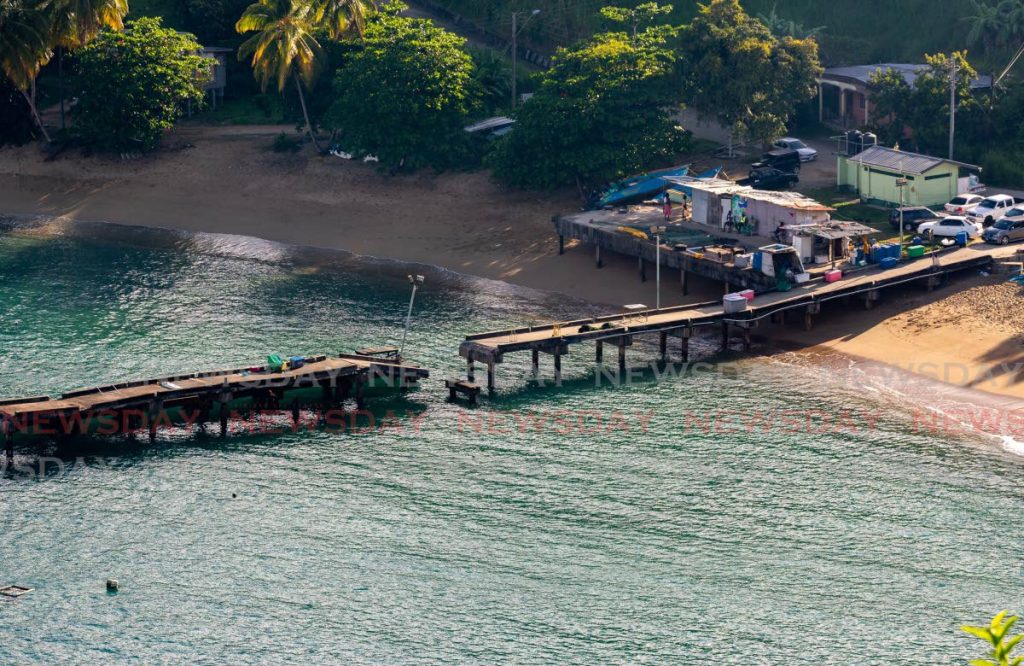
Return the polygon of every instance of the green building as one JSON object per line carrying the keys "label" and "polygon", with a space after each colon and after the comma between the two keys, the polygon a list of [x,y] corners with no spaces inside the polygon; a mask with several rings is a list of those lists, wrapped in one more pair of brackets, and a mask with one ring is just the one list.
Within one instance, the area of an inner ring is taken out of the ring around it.
{"label": "green building", "polygon": [[903,188],[903,205],[939,206],[946,203],[958,194],[969,191],[978,186],[978,177],[967,172],[980,172],[980,167],[959,162],[877,146],[872,146],[854,155],[838,155],[837,185],[841,188],[856,192],[865,203],[899,205],[901,188],[896,184],[900,178],[906,178],[906,184]]}

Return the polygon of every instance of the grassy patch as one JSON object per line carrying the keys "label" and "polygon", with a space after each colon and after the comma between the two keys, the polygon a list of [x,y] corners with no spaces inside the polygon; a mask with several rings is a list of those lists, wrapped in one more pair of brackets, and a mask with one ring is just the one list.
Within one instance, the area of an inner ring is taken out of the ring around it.
{"label": "grassy patch", "polygon": [[837,209],[832,218],[839,220],[860,222],[879,231],[881,239],[894,235],[897,231],[892,228],[888,218],[888,209],[880,207],[862,204],[855,194],[841,191],[835,188],[802,189],[802,194]]}
{"label": "grassy patch", "polygon": [[195,120],[206,123],[220,125],[250,125],[279,124],[285,122],[283,103],[279,97],[270,95],[256,95],[256,96],[234,99],[228,99],[218,105],[217,109],[207,109],[193,116]]}

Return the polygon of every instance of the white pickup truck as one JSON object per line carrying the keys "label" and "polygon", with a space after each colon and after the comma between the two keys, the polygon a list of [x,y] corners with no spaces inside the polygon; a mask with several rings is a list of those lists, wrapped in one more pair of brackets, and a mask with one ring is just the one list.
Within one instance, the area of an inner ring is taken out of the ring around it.
{"label": "white pickup truck", "polygon": [[1024,200],[1019,199],[1005,194],[988,196],[967,214],[967,218],[973,222],[982,224],[984,227],[988,227],[1001,218],[1010,210],[1020,203],[1024,203]]}

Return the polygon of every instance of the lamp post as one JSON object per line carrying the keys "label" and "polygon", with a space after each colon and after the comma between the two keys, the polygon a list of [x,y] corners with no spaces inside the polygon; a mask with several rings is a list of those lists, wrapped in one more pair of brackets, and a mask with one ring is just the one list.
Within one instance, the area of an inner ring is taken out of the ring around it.
{"label": "lamp post", "polygon": [[409,303],[401,345],[399,348],[399,358],[401,359],[403,354],[411,321],[411,317],[417,288],[423,284],[425,280],[424,276],[420,275],[407,275],[408,279],[412,287],[412,291]]}
{"label": "lamp post", "polygon": [[541,13],[541,9],[533,9],[522,26],[518,25],[518,15],[526,12],[512,12],[512,44],[511,48],[512,58],[511,104],[511,108],[515,109],[517,102],[517,67],[518,55],[517,42],[518,34],[524,29],[531,19]]}
{"label": "lamp post", "polygon": [[651,235],[654,235],[656,246],[656,309],[660,309],[660,237],[666,230],[666,226],[654,226],[650,228]]}
{"label": "lamp post", "polygon": [[899,210],[899,235],[900,259],[902,259],[902,255],[904,239],[904,188],[908,185],[908,181],[902,174],[896,181],[896,186],[899,190],[900,195]]}

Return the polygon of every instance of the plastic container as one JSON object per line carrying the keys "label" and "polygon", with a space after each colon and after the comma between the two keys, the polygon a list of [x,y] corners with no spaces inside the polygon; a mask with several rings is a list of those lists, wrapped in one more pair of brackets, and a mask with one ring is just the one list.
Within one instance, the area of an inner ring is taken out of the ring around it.
{"label": "plastic container", "polygon": [[898,260],[893,257],[885,257],[879,261],[879,264],[882,269],[889,269],[893,268],[898,264]]}
{"label": "plastic container", "polygon": [[752,266],[755,271],[761,271],[763,264],[763,253],[757,252],[753,254],[752,261]]}
{"label": "plastic container", "polygon": [[810,274],[805,272],[794,275],[794,279],[797,284],[804,284],[810,280]]}
{"label": "plastic container", "polygon": [[728,314],[742,312],[747,309],[748,301],[745,297],[737,293],[731,293],[725,295],[723,299],[724,312]]}
{"label": "plastic container", "polygon": [[734,257],[734,266],[737,268],[745,268],[749,266],[751,259],[751,255],[745,254],[736,254]]}
{"label": "plastic container", "polygon": [[753,301],[755,297],[755,291],[748,289],[738,292],[737,293],[747,299],[748,303]]}
{"label": "plastic container", "polygon": [[920,245],[912,245],[907,248],[907,256],[913,258],[919,258],[924,256],[925,252],[924,246]]}
{"label": "plastic container", "polygon": [[832,269],[834,270],[829,270],[824,273],[824,281],[828,283],[836,282],[842,279],[842,271],[837,269]]}
{"label": "plastic container", "polygon": [[956,234],[955,240],[957,246],[962,247],[966,247],[968,242],[968,235],[966,231],[961,231]]}

